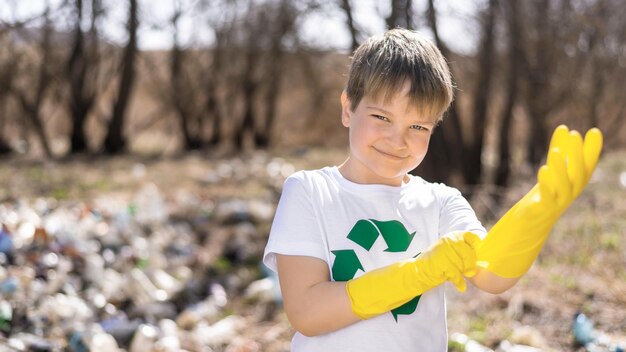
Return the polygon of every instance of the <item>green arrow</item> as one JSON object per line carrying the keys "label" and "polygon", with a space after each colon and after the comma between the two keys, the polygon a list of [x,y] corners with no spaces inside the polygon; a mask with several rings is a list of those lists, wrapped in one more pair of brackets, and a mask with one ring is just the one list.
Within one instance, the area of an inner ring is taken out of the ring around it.
{"label": "green arrow", "polygon": [[[346,237],[368,251],[369,251],[375,242],[379,235],[381,235],[388,247],[385,251],[390,252],[405,252],[408,248],[416,232],[409,233],[402,223],[394,220],[388,221],[380,221],[372,219],[367,220],[363,219],[357,221]],[[352,279],[359,269],[365,271],[356,254],[353,250],[336,250],[332,252],[336,257],[332,267],[332,275],[335,281],[346,281]],[[421,296],[415,297],[401,306],[391,310],[394,319],[397,323],[399,315],[411,315],[416,309]]]}
{"label": "green arrow", "polygon": [[[421,297],[421,295],[415,297],[411,300],[401,306],[398,307],[392,310],[391,311],[392,314],[396,322],[398,321],[398,315],[409,315],[413,313],[416,309],[418,303]],[[416,255],[412,258],[416,258],[421,252]]]}
{"label": "green arrow", "polygon": [[421,297],[421,295],[414,297],[413,299],[399,307],[395,308],[396,309],[391,310],[391,312],[396,322],[398,321],[398,315],[409,315],[413,313],[416,309],[418,303]]}
{"label": "green arrow", "polygon": [[336,257],[333,263],[332,268],[332,276],[335,281],[347,281],[353,278],[356,273],[359,269],[365,271],[357,256],[354,250],[334,250],[336,251],[331,251]]}
{"label": "green arrow", "polygon": [[410,233],[406,230],[403,224],[396,220],[386,221],[379,221],[370,219],[377,227],[382,235],[388,247],[385,251],[390,252],[403,252],[407,250],[416,232]]}
{"label": "green arrow", "polygon": [[371,221],[367,220],[358,220],[357,222],[351,230],[347,237],[349,239],[361,246],[363,248],[369,251],[374,243],[376,239],[379,235],[379,231],[376,227]]}

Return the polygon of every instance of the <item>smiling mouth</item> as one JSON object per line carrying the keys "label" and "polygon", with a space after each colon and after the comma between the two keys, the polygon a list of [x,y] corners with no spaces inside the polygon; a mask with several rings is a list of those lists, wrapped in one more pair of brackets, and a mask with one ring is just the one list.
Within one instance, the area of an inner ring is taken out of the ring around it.
{"label": "smiling mouth", "polygon": [[396,156],[398,155],[388,153],[378,149],[375,147],[371,147],[379,153],[388,158],[394,160],[402,160],[407,158],[407,156]]}

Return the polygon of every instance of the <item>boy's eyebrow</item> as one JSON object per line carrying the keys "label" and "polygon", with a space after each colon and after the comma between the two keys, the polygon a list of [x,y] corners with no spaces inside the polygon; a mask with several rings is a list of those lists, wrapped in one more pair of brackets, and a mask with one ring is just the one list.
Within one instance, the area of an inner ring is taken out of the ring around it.
{"label": "boy's eyebrow", "polygon": [[365,108],[377,110],[389,115],[394,115],[394,114],[384,109],[374,106],[368,106]]}
{"label": "boy's eyebrow", "polygon": [[[385,114],[392,116],[394,115],[393,113],[386,110],[382,108],[374,106],[366,106],[367,109],[370,109],[377,110]],[[418,120],[420,121],[415,121],[423,124],[427,124],[434,125],[436,124],[432,121],[428,120]]]}

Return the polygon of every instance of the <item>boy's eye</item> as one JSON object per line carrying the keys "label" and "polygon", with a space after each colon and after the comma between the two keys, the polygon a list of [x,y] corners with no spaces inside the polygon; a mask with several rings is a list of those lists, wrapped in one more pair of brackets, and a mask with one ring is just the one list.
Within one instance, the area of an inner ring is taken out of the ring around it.
{"label": "boy's eye", "polygon": [[382,121],[388,121],[388,120],[385,116],[379,115],[377,115],[373,114],[375,115],[371,115],[375,118]]}
{"label": "boy's eye", "polygon": [[411,127],[409,128],[419,131],[428,131],[428,128],[420,125],[411,125]]}

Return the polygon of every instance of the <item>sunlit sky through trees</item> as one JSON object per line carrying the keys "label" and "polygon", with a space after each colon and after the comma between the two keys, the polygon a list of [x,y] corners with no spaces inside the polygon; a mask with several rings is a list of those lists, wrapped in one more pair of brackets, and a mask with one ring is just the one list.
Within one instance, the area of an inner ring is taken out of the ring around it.
{"label": "sunlit sky through trees", "polygon": [[[460,1],[444,0],[437,3],[439,15],[439,30],[444,41],[453,49],[459,52],[469,53],[473,50],[478,33],[474,14],[477,6],[482,6],[483,1]],[[169,21],[176,5],[187,8],[201,4],[203,1],[183,0],[162,0],[156,1],[140,0],[140,18],[139,47],[145,50],[170,48],[172,44],[172,29]],[[343,12],[338,6],[325,6],[322,10],[312,12],[302,19],[300,27],[303,41],[311,46],[344,50],[350,47],[350,39]],[[390,1],[378,0],[359,0],[353,2],[354,17],[358,27],[366,36],[379,33],[385,30],[385,17],[390,11]],[[13,23],[30,19],[29,26],[37,26],[43,20],[36,18],[44,12],[46,0],[6,0],[0,2],[0,22]],[[181,43],[188,45],[199,45],[210,44],[213,39],[213,34],[208,24],[212,15],[200,16],[197,10],[192,10],[182,16],[179,22]],[[104,37],[112,42],[123,43],[126,39],[125,25],[126,21],[127,0],[102,0],[107,16],[101,19],[101,30]],[[72,12],[67,11],[53,11],[54,16],[53,21],[58,30],[70,30],[67,26]],[[423,14],[427,5],[425,0],[415,0],[414,11],[418,28],[427,28]],[[48,0],[53,10],[62,6],[63,0]],[[88,18],[84,22],[85,29],[89,27]],[[213,5],[206,5],[209,14]],[[424,29],[425,34],[430,34],[428,30]],[[207,1],[207,4],[216,3]]]}

